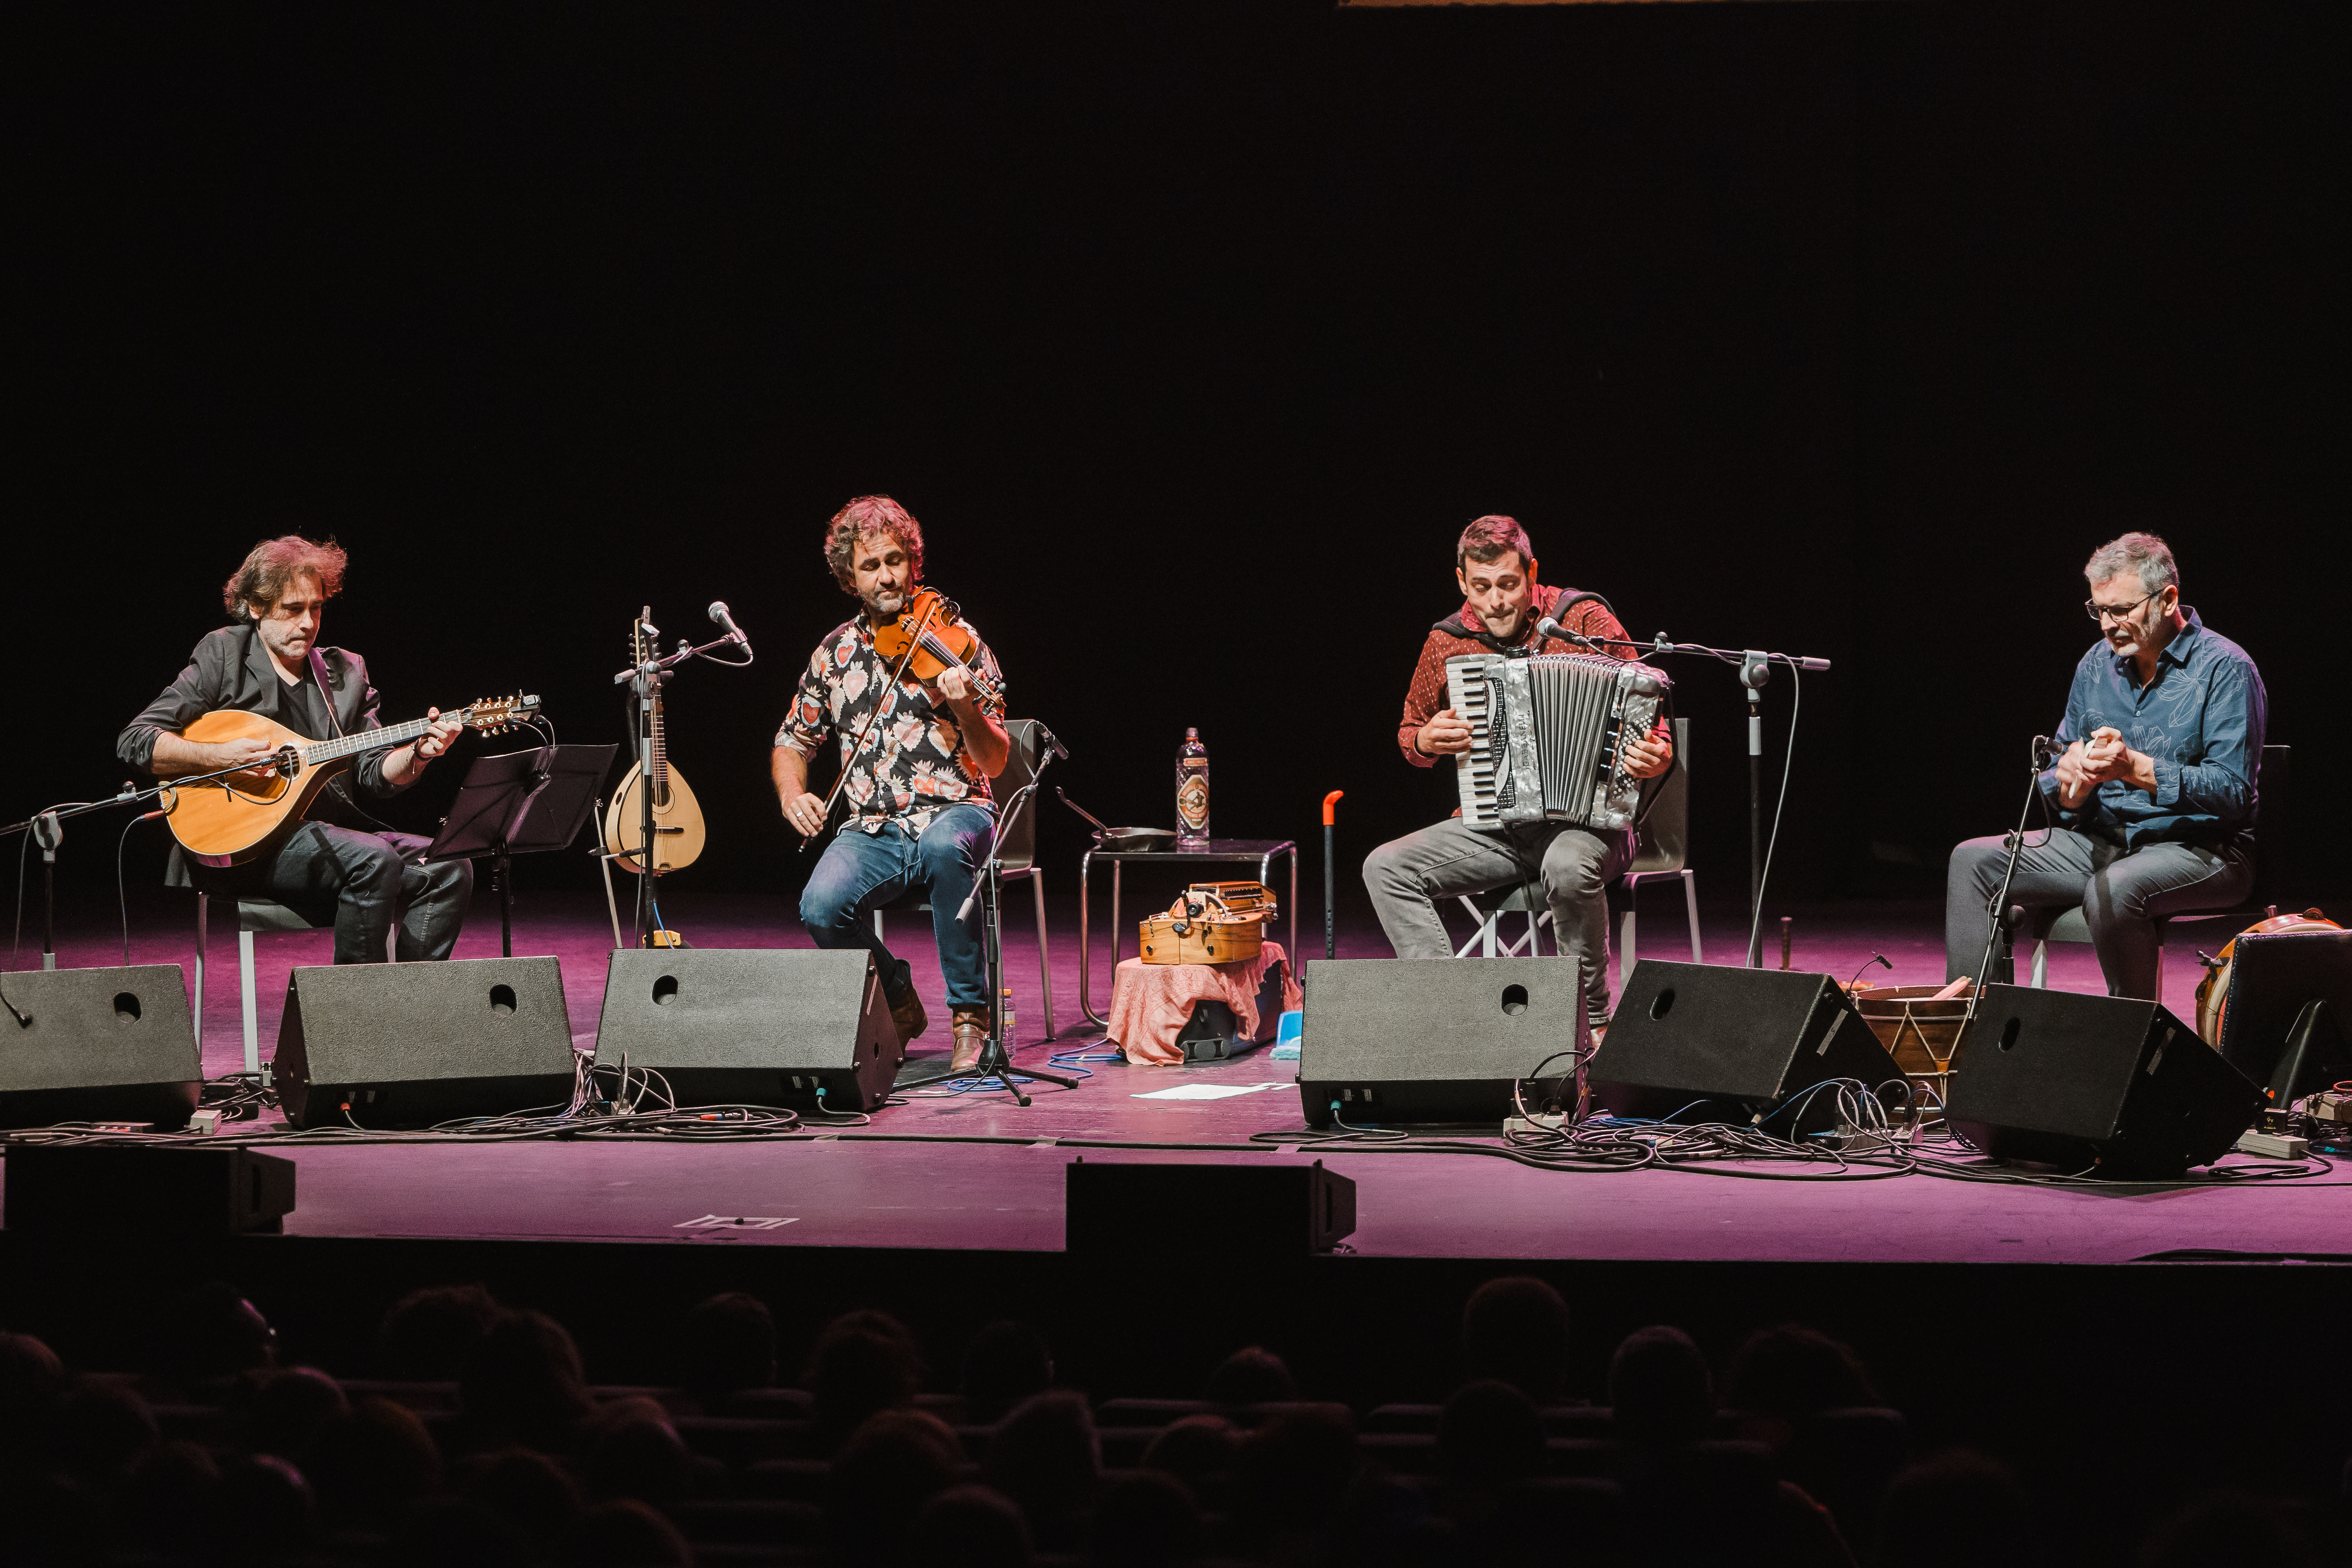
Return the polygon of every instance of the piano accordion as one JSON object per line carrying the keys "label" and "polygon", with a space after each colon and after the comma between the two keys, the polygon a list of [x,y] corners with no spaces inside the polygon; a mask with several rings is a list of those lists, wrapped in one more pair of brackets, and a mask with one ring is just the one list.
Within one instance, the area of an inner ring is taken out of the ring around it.
{"label": "piano accordion", "polygon": [[1478,653],[1447,659],[1449,705],[1472,726],[1472,749],[1457,757],[1457,781],[1464,822],[1475,830],[1498,832],[1530,822],[1562,822],[1604,831],[1633,826],[1640,805],[1641,782],[1625,774],[1621,741],[1648,732],[1662,710],[1672,680],[1654,666],[1572,652],[1509,658]]}

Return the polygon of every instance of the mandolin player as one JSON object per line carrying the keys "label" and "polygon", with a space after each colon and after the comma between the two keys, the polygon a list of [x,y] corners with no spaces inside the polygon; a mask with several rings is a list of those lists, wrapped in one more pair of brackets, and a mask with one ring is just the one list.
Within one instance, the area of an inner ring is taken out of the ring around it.
{"label": "mandolin player", "polygon": [[831,801],[808,788],[809,761],[831,731],[837,735],[848,813],[844,829],[825,847],[801,898],[802,920],[819,948],[865,947],[875,954],[902,1045],[925,1032],[929,1022],[906,962],[894,957],[873,929],[872,913],[914,893],[929,902],[951,1016],[952,1066],[962,1071],[976,1063],[987,1031],[989,1005],[978,914],[959,920],[992,834],[994,805],[989,783],[1010,759],[999,667],[969,623],[952,622],[970,651],[929,679],[890,679],[899,661],[876,647],[908,643],[910,622],[935,595],[920,589],[924,536],[916,520],[891,498],[877,496],[854,499],[827,524],[823,551],[838,584],[861,602],[859,613],[823,638],[808,663],[772,750],[772,773],[785,821],[806,838],[824,830]]}
{"label": "mandolin player", "polygon": [[[257,543],[223,588],[230,624],[199,641],[185,669],[121,732],[116,749],[123,761],[163,777],[208,773],[242,763],[255,764],[255,780],[266,779],[272,752],[261,739],[192,742],[181,732],[205,713],[236,709],[262,715],[303,736],[324,740],[381,727],[377,694],[358,655],[319,645],[324,603],[341,588],[347,553],[336,545],[289,535]],[[350,773],[329,782],[299,825],[258,858],[228,868],[192,865],[175,846],[166,880],[222,894],[253,893],[322,915],[332,906],[335,963],[383,962],[395,918],[398,960],[449,958],[469,902],[473,873],[467,860],[419,864],[430,840],[385,828],[363,813],[353,795],[386,799],[415,784],[460,731],[457,722],[435,722],[407,745],[359,754]]]}

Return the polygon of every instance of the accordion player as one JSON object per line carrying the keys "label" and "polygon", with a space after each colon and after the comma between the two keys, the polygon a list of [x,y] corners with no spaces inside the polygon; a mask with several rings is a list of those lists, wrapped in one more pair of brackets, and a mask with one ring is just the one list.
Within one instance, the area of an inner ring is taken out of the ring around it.
{"label": "accordion player", "polygon": [[1449,657],[1444,665],[1450,706],[1472,727],[1471,749],[1458,756],[1456,780],[1465,826],[1496,833],[1523,825],[1553,821],[1611,833],[1633,826],[1639,813],[1643,782],[1628,771],[1622,741],[1649,734],[1664,708],[1672,680],[1649,665],[1579,653],[1503,656],[1481,653]]}

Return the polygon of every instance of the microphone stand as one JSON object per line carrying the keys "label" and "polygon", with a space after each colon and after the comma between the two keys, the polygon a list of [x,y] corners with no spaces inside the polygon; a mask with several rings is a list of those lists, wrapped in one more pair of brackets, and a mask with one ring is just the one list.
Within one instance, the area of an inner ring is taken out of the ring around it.
{"label": "microphone stand", "polygon": [[2041,789],[2041,774],[2048,760],[2048,742],[2045,737],[2035,736],[2028,791],[2016,830],[2008,836],[2005,864],[2000,885],[1988,903],[1988,935],[1984,955],[1978,968],[1961,1029],[1964,1034],[1991,978],[1990,973],[1995,953],[2009,925],[2008,895],[2021,857],[2026,826]]}
{"label": "microphone stand", "polygon": [[[1000,1085],[1024,1109],[1033,1100],[1013,1082],[1009,1043],[1003,1039],[1000,901],[1002,863],[998,849],[1005,830],[1032,802],[1043,773],[1055,754],[1067,754],[1041,725],[1046,747],[1041,753],[1029,781],[1018,790],[995,819],[982,876],[956,914],[959,921],[968,919],[978,901],[983,917],[983,952],[988,1003],[989,1026],[981,1055],[971,1076]],[[1024,1076],[1069,1089],[1079,1086],[1076,1079],[1033,1068],[1020,1069]]]}
{"label": "microphone stand", "polygon": [[1663,632],[1647,644],[1625,639],[1595,637],[1570,631],[1548,616],[1538,622],[1538,634],[1578,644],[1606,655],[1613,647],[1638,649],[1644,654],[1700,656],[1738,667],[1738,679],[1747,692],[1748,717],[1748,773],[1751,917],[1746,962],[1747,968],[1762,968],[1761,904],[1766,869],[1766,847],[1761,808],[1763,749],[1760,697],[1775,662],[1798,672],[1826,672],[1832,667],[1829,659],[1752,649],[1734,649],[1698,644],[1669,642]]}
{"label": "microphone stand", "polygon": [[[142,804],[183,789],[215,783],[255,771],[255,764],[249,762],[195,775],[178,776],[140,791],[127,784],[114,795],[97,801],[52,807],[23,821],[0,826],[0,838],[28,832],[42,847],[44,866],[43,970],[57,968],[54,941],[54,870],[65,820],[111,807]],[[266,765],[289,779],[299,769],[299,756],[290,746],[279,748]],[[175,801],[163,809],[167,816]]]}

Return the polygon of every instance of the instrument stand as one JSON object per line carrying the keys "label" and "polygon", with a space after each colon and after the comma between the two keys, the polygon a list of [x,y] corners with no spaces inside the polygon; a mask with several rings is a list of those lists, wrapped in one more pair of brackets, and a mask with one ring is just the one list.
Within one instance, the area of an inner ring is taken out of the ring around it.
{"label": "instrument stand", "polygon": [[[1000,900],[1002,863],[997,851],[1005,828],[1032,803],[1040,778],[1053,757],[1050,750],[1041,755],[1030,782],[1018,791],[994,823],[982,875],[958,917],[967,918],[975,901],[979,901],[983,925],[983,953],[989,1006],[989,1026],[981,1055],[971,1075],[1003,1088],[1024,1108],[1032,1104],[1031,1098],[1012,1081],[1013,1066],[1008,1044],[1003,1038]],[[1024,1077],[1066,1089],[1076,1089],[1079,1079],[1037,1068],[1019,1068]]]}
{"label": "instrument stand", "polygon": [[[697,647],[682,637],[675,652],[666,658],[651,657],[613,676],[614,685],[629,684],[635,709],[635,725],[640,787],[640,883],[636,894],[635,935],[640,949],[656,946],[655,912],[657,905],[653,879],[658,876],[653,780],[652,726],[655,696],[673,668],[723,646],[742,646],[749,654],[749,643],[739,630],[730,630],[728,635]],[[647,650],[655,649],[659,632],[650,625],[648,605],[637,619]],[[740,668],[751,661],[712,660],[729,667]],[[713,613],[714,621],[724,608],[722,604]]]}
{"label": "instrument stand", "polygon": [[596,787],[610,767],[617,745],[545,746],[474,760],[434,841],[422,858],[424,863],[491,856],[493,885],[500,897],[501,956],[512,957],[512,854],[568,848],[594,811]]}

